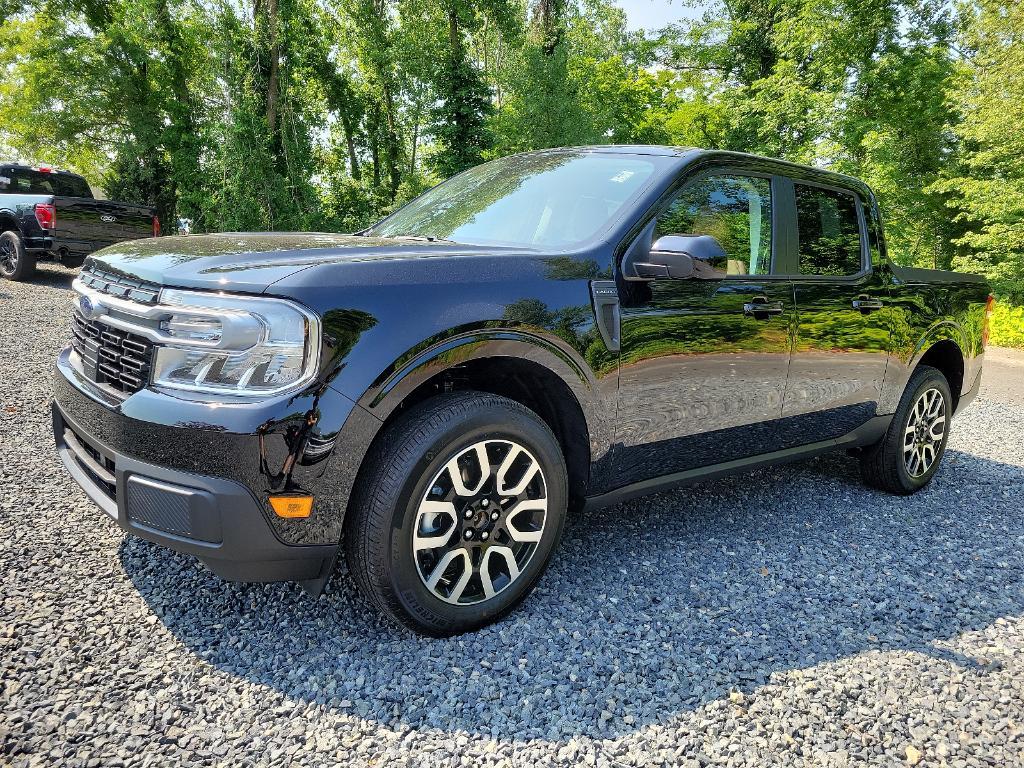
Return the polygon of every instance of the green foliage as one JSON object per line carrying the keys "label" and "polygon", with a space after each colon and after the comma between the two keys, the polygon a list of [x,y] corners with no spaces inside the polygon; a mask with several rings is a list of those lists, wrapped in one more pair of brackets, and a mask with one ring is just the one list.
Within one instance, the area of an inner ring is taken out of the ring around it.
{"label": "green foliage", "polygon": [[955,9],[945,0],[688,0],[705,14],[653,34],[627,31],[624,12],[610,0],[221,0],[0,0],[0,151],[77,170],[110,195],[155,205],[169,231],[176,215],[193,219],[195,230],[254,229],[359,230],[438,181],[489,158],[543,147],[606,143],[666,143],[747,151],[814,163],[864,178],[875,190],[885,214],[890,255],[903,264],[981,271],[992,279],[1002,300],[1024,304],[1024,27],[1024,5],[1014,0],[965,0]]}
{"label": "green foliage", "polygon": [[950,99],[959,116],[953,128],[965,148],[952,172],[935,187],[949,193],[949,206],[957,212],[957,221],[964,230],[956,242],[959,248],[953,263],[956,268],[988,274],[1002,298],[1018,303],[1024,302],[1024,132],[1020,129],[1024,122],[1024,5],[1014,0],[980,0],[976,8],[970,8],[964,40],[971,54],[959,66]]}
{"label": "green foliage", "polygon": [[996,346],[1020,348],[1024,349],[1024,307],[1007,305],[997,301],[989,321],[989,343]]}

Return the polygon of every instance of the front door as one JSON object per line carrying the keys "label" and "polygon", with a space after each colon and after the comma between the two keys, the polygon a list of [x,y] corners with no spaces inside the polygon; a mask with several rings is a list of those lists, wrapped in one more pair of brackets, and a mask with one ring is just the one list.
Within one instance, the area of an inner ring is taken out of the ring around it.
{"label": "front door", "polygon": [[797,318],[794,350],[783,410],[798,442],[807,443],[843,436],[867,422],[875,413],[884,377],[890,344],[890,329],[884,302],[888,299],[886,282],[877,267],[873,267],[867,242],[864,202],[852,191],[796,180],[781,186],[792,201],[796,228],[796,253],[786,260],[794,284]]}
{"label": "front door", "polygon": [[621,356],[617,446],[614,456],[614,478],[604,478],[610,488],[774,450],[776,437],[772,424],[781,418],[789,361],[794,310],[791,281],[772,275],[774,216],[771,178],[723,170],[690,179],[663,208],[645,234],[644,248],[661,236],[672,234],[711,235],[721,244],[724,256],[700,270],[703,278],[620,281],[621,323]]}

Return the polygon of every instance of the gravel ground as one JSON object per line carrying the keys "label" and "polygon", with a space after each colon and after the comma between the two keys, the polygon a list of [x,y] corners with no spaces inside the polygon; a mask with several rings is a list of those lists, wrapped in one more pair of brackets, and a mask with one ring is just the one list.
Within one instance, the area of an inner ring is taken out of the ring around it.
{"label": "gravel ground", "polygon": [[315,601],[291,586],[225,585],[190,559],[126,536],[110,525],[62,471],[52,449],[48,411],[50,362],[65,339],[71,273],[51,266],[34,285],[0,284],[0,483],[2,607],[0,611],[0,764],[72,766],[165,765],[751,765],[1024,765],[1024,367],[1005,367],[1018,383],[981,397],[956,421],[944,466],[930,487],[912,498],[894,498],[862,488],[853,461],[841,455],[725,479],[580,516],[571,521],[551,569],[527,604],[498,626],[448,641],[423,640],[382,622],[358,602],[344,573]]}

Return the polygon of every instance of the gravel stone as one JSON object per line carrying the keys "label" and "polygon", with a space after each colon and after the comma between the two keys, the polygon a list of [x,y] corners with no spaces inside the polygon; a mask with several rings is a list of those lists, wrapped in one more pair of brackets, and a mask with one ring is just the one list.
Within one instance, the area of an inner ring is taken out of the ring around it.
{"label": "gravel stone", "polygon": [[63,471],[53,451],[49,411],[52,360],[68,337],[71,270],[45,265],[33,284],[0,283],[0,579],[0,764],[15,766],[556,766],[901,766],[1024,766],[1024,367],[1006,368],[1017,382],[982,396],[954,421],[947,459],[929,488],[906,499],[864,489],[854,460],[840,454],[714,481],[571,518],[550,570],[532,597],[504,622],[470,635],[442,641],[421,639],[388,624],[361,603],[343,571],[315,601],[292,585],[224,584],[193,560],[125,535],[109,523]]}

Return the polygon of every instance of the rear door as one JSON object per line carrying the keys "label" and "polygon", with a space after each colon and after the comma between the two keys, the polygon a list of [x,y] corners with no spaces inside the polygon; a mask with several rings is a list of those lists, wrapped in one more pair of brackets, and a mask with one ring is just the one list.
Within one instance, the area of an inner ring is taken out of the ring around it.
{"label": "rear door", "polygon": [[794,349],[782,411],[797,429],[799,441],[807,444],[844,435],[873,418],[880,395],[890,348],[890,327],[884,310],[889,290],[882,270],[873,265],[868,241],[864,201],[856,191],[800,179],[782,180],[780,204],[792,214],[786,217],[796,229],[789,241],[795,245],[783,256],[781,268],[790,274],[794,286],[797,315]]}
{"label": "rear door", "polygon": [[660,279],[644,282],[620,280],[621,351],[618,443],[614,461],[616,476],[606,483],[613,487],[764,453],[777,448],[790,351],[794,307],[790,280],[774,275],[773,258],[777,220],[771,176],[731,168],[707,172],[686,181],[662,208],[638,245],[649,250],[651,241],[668,234],[711,235],[720,243],[727,257],[706,266],[715,272],[711,279]]}

